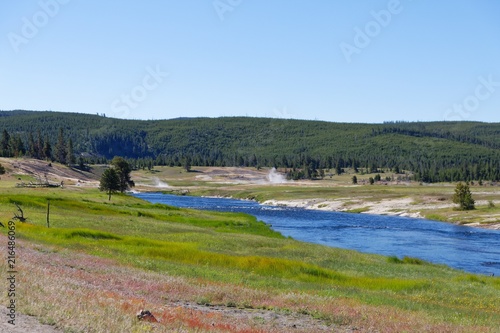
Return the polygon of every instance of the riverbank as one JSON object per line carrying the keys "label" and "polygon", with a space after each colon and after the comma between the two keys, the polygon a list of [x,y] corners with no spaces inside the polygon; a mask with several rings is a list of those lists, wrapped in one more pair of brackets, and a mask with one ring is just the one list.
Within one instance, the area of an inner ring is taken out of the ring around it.
{"label": "riverbank", "polygon": [[180,168],[157,167],[150,171],[143,170],[132,173],[137,179],[137,189],[143,191],[163,191],[167,193],[202,196],[223,197],[255,200],[262,204],[353,213],[400,216],[422,218],[455,224],[488,229],[500,229],[500,186],[495,183],[471,184],[472,195],[476,202],[476,211],[458,211],[452,200],[455,183],[424,184],[408,181],[386,181],[370,185],[367,179],[375,174],[358,175],[358,185],[352,184],[352,170],[347,170],[346,174],[328,176],[321,180],[307,181],[287,181],[284,174],[271,169],[204,167],[198,167],[191,173]]}
{"label": "riverbank", "polygon": [[[474,216],[475,211],[469,212],[461,212],[454,209],[455,205],[451,204],[429,203],[415,203],[412,198],[390,199],[383,199],[377,202],[368,202],[363,200],[350,198],[342,198],[334,200],[327,200],[320,198],[278,200],[274,199],[259,201],[253,198],[244,198],[225,195],[201,195],[201,197],[214,198],[224,198],[256,201],[263,205],[282,207],[286,207],[301,208],[315,210],[340,212],[358,214],[367,214],[389,216],[395,216],[434,220],[477,228],[493,230],[500,230],[500,214],[484,215],[479,215],[482,222],[465,222],[447,221],[441,216],[436,214],[436,210],[456,212],[450,215],[450,219],[454,218],[456,220],[458,215],[463,215],[468,214],[463,218],[476,219],[479,217]],[[164,190],[160,191],[156,188],[147,187],[142,189],[142,192],[160,192],[178,195],[196,195],[197,191]],[[478,205],[487,206],[489,202],[484,200],[475,202]],[[420,211],[425,211],[427,215],[423,215]]]}
{"label": "riverbank", "polygon": [[[454,206],[450,204],[433,205],[425,204],[415,204],[411,198],[393,199],[382,200],[375,203],[366,203],[361,200],[353,202],[351,198],[335,200],[327,200],[316,198],[315,199],[283,200],[267,200],[261,203],[264,205],[301,208],[317,210],[369,214],[378,215],[397,216],[423,219],[428,217],[422,215],[421,211],[426,211],[440,209],[453,209]],[[500,223],[493,218],[495,222],[489,223],[474,222],[470,223],[455,223],[465,225],[471,227],[494,230],[500,230]],[[477,205],[486,205],[489,203],[478,201]],[[351,204],[346,205],[347,201]]]}

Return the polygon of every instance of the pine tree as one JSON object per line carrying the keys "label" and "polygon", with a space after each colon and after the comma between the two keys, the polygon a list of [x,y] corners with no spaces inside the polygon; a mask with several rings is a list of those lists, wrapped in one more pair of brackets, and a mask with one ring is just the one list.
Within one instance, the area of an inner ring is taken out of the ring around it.
{"label": "pine tree", "polygon": [[115,156],[112,161],[111,163],[113,167],[114,167],[119,178],[119,189],[122,193],[127,190],[131,187],[135,186],[134,182],[131,180],[130,176],[131,168],[129,164],[126,160],[121,157]]}
{"label": "pine tree", "polygon": [[53,160],[52,151],[52,147],[49,140],[48,136],[46,136],[45,141],[43,148],[43,153],[44,157],[48,160]]}
{"label": "pine tree", "polygon": [[19,135],[14,135],[16,136],[11,136],[10,141],[10,147],[11,151],[10,152],[10,156],[19,157],[25,154],[25,148],[21,138]]}
{"label": "pine tree", "polygon": [[10,136],[8,132],[4,129],[2,134],[2,138],[0,142],[0,147],[2,156],[6,157],[10,157]]}
{"label": "pine tree", "polygon": [[184,158],[183,168],[187,171],[185,172],[190,172],[191,170],[191,160],[189,156],[188,156]]}
{"label": "pine tree", "polygon": [[41,134],[40,129],[38,129],[37,132],[37,138],[35,152],[36,152],[36,156],[34,156],[38,159],[41,159],[45,158],[43,150],[44,150],[44,143]]}
{"label": "pine tree", "polygon": [[456,185],[455,193],[452,198],[454,203],[459,204],[461,210],[471,210],[475,209],[475,205],[474,207],[475,202],[472,198],[472,195],[468,184],[464,184],[461,182]]}
{"label": "pine tree", "polygon": [[336,166],[336,173],[337,175],[341,175],[342,173],[342,169],[340,163],[338,162]]}
{"label": "pine tree", "polygon": [[111,195],[116,192],[120,190],[120,179],[117,171],[113,168],[110,168],[105,170],[100,180],[99,190],[104,191],[108,193],[108,200],[111,200]]}
{"label": "pine tree", "polygon": [[67,152],[66,144],[64,140],[64,136],[63,129],[62,126],[59,130],[58,141],[57,139],[56,149],[56,153],[55,158],[56,156],[56,161],[62,164],[66,164],[66,160]]}
{"label": "pine tree", "polygon": [[34,138],[31,132],[30,132],[28,136],[28,153],[30,157],[35,158],[36,156],[36,150]]}
{"label": "pine tree", "polygon": [[76,163],[76,159],[74,155],[73,148],[73,143],[71,137],[68,142],[67,153],[66,161],[67,161],[69,165],[75,164]]}

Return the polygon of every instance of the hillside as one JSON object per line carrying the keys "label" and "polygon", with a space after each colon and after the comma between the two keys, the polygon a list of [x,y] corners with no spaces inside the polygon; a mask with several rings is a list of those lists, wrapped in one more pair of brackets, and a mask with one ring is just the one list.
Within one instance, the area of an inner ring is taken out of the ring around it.
{"label": "hillside", "polygon": [[116,119],[95,115],[55,112],[0,111],[0,129],[21,140],[24,151],[19,153],[27,154],[31,134],[35,139],[39,136],[55,146],[60,127],[64,132],[67,140],[72,139],[74,153],[109,158],[117,155],[129,158],[149,160],[158,165],[181,165],[187,158],[193,165],[216,166],[272,166],[314,170],[349,167],[364,168],[370,171],[382,168],[413,172],[415,179],[429,182],[465,180],[499,180],[500,142],[500,123],[462,122],[437,122],[362,124],[282,119],[237,117],[231,118],[189,118],[145,121]]}

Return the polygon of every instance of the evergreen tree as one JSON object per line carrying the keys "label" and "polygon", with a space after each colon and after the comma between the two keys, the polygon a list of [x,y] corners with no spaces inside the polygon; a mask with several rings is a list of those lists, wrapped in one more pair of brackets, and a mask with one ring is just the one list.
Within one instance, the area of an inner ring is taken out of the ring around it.
{"label": "evergreen tree", "polygon": [[68,142],[67,153],[66,161],[68,162],[68,165],[71,165],[76,163],[76,159],[73,150],[73,143],[71,137]]}
{"label": "evergreen tree", "polygon": [[104,191],[108,193],[108,200],[111,200],[111,195],[116,192],[120,190],[120,179],[117,171],[113,168],[108,168],[110,169],[106,169],[101,177],[100,182],[99,189],[100,191]]}
{"label": "evergreen tree", "polygon": [[66,164],[67,151],[66,144],[64,140],[64,135],[62,126],[61,128],[60,126],[58,138],[56,146],[56,153],[55,158],[56,156],[56,161],[62,164]]}
{"label": "evergreen tree", "polygon": [[119,178],[119,189],[122,193],[127,190],[131,187],[135,186],[135,183],[130,179],[131,168],[129,164],[126,160],[121,157],[115,156],[112,161],[111,163],[113,167],[114,167]]}
{"label": "evergreen tree", "polygon": [[52,151],[52,147],[49,140],[48,136],[46,136],[45,141],[43,148],[43,154],[45,158],[45,159],[49,160],[53,160]]}
{"label": "evergreen tree", "polygon": [[83,158],[83,157],[80,156],[78,159],[78,168],[81,170],[86,170],[85,162]]}
{"label": "evergreen tree", "polygon": [[37,133],[37,140],[35,146],[36,146],[35,150],[36,156],[34,156],[38,159],[41,159],[45,158],[43,150],[44,146],[44,143],[41,134],[40,130],[38,128]]}
{"label": "evergreen tree", "polygon": [[184,160],[184,164],[183,166],[186,171],[189,172],[191,171],[191,161],[190,157],[185,157]]}
{"label": "evergreen tree", "polygon": [[36,147],[35,143],[34,138],[31,132],[30,132],[28,136],[28,155],[33,158],[37,157],[36,156]]}
{"label": "evergreen tree", "polygon": [[19,135],[14,135],[16,136],[11,136],[10,145],[10,156],[19,157],[25,154],[25,148],[21,138]]}
{"label": "evergreen tree", "polygon": [[352,164],[355,173],[358,173],[359,172],[358,168],[358,164],[357,160],[353,160],[353,166]]}
{"label": "evergreen tree", "polygon": [[341,175],[342,173],[342,168],[340,163],[338,162],[336,166],[336,173],[337,175]]}
{"label": "evergreen tree", "polygon": [[0,147],[2,156],[6,157],[10,157],[10,136],[8,132],[4,129],[2,134],[2,138],[0,142]]}
{"label": "evergreen tree", "polygon": [[454,203],[459,204],[459,206],[461,210],[471,210],[475,209],[475,205],[474,207],[475,202],[472,198],[472,195],[468,184],[464,184],[462,182],[458,183],[455,189],[455,193],[452,198]]}

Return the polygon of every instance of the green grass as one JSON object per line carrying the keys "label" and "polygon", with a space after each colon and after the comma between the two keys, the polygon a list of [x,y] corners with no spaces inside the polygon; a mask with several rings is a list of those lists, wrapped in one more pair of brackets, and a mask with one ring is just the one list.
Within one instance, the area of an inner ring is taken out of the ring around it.
{"label": "green grass", "polygon": [[[284,237],[253,217],[243,214],[221,213],[181,209],[159,204],[151,204],[130,196],[115,195],[109,203],[106,195],[94,189],[21,189],[1,188],[0,219],[5,222],[12,217],[15,210],[14,202],[20,203],[30,224],[18,224],[17,235],[19,239],[113,259],[123,264],[176,276],[251,287],[275,293],[296,292],[335,298],[351,298],[366,304],[387,306],[406,311],[422,311],[437,321],[457,323],[461,325],[484,325],[495,327],[500,326],[500,318],[496,309],[500,308],[500,279],[463,273],[441,265],[433,265],[414,258],[384,257],[300,242]],[[46,227],[46,211],[47,199],[51,202],[51,228]]]}
{"label": "green grass", "polygon": [[[162,241],[136,237],[124,237],[105,232],[83,229],[72,229],[48,228],[26,225],[20,225],[19,230],[23,238],[59,245],[68,248],[76,248],[102,256],[106,256],[112,253],[112,257],[119,257],[126,262],[138,257],[145,261],[157,260],[175,264],[207,266],[214,270],[213,275],[218,269],[228,270],[234,270],[240,274],[252,273],[261,276],[300,282],[317,282],[322,284],[339,285],[346,287],[361,287],[371,290],[386,290],[399,291],[425,288],[427,284],[424,280],[407,280],[394,278],[354,277],[302,261],[265,256],[245,255],[234,255],[227,253],[219,253],[205,250],[197,243]],[[230,273],[230,277],[235,275]]]}
{"label": "green grass", "polygon": [[362,213],[370,210],[369,209],[368,207],[363,207],[361,208],[351,209],[344,212],[351,213]]}
{"label": "green grass", "polygon": [[469,211],[460,210],[453,207],[451,208],[445,208],[429,210],[423,212],[425,217],[432,220],[462,224],[473,223],[477,222],[482,224],[495,223],[500,223],[500,207],[494,206],[492,207],[488,205],[476,205],[476,209]]}

